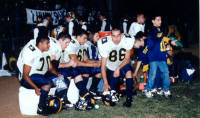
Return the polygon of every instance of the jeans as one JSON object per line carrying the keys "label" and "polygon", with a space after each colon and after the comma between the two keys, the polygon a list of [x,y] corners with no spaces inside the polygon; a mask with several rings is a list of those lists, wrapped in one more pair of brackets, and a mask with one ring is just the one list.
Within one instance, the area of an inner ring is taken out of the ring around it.
{"label": "jeans", "polygon": [[159,67],[160,73],[160,75],[162,79],[162,87],[164,91],[168,91],[170,88],[170,84],[169,75],[168,66],[166,61],[153,61],[149,63],[150,66],[148,79],[147,80],[147,84],[145,89],[148,91],[152,90],[154,85],[156,76],[157,70]]}

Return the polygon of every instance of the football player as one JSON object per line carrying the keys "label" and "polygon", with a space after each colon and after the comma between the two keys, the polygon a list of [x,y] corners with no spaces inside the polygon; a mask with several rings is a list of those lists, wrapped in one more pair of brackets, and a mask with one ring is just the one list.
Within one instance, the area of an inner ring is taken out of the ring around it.
{"label": "football player", "polygon": [[117,87],[118,82],[120,77],[125,77],[126,79],[126,84],[127,90],[126,88],[127,93],[127,97],[126,102],[122,105],[125,107],[131,107],[132,99],[133,85],[133,81],[132,72],[130,64],[130,51],[132,48],[134,44],[135,39],[128,35],[121,34],[120,30],[117,28],[116,28],[111,31],[111,36],[108,36],[99,40],[98,43],[98,47],[101,57],[101,71],[104,82],[104,91],[108,91],[110,89],[116,93]]}
{"label": "football player", "polygon": [[49,91],[51,87],[50,81],[45,75],[48,70],[52,73],[57,76],[61,79],[62,77],[62,75],[57,72],[53,67],[50,61],[50,56],[45,52],[49,50],[49,38],[46,36],[40,36],[36,38],[36,43],[29,42],[22,50],[20,53],[17,63],[18,68],[20,72],[20,76],[19,78],[22,86],[29,89],[35,89],[35,93],[38,95],[40,95],[40,98],[38,106],[38,114],[45,115],[46,115],[45,106],[45,101],[48,96]]}
{"label": "football player", "polygon": [[100,67],[100,63],[99,61],[91,60],[88,58],[87,53],[87,47],[88,49],[87,43],[86,45],[88,35],[86,31],[84,30],[80,30],[77,34],[76,39],[73,39],[70,43],[68,49],[67,47],[67,51],[69,54],[70,59],[72,59],[77,63],[77,67],[78,71],[82,74],[85,86],[87,85],[88,79],[89,76],[93,76],[97,78],[101,78],[100,75],[101,70]]}

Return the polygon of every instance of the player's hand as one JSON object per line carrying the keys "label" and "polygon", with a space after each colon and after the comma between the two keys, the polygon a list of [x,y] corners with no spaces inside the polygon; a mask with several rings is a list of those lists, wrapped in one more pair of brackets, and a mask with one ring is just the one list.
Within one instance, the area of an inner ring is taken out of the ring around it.
{"label": "player's hand", "polygon": [[37,96],[41,95],[40,89],[36,88],[35,91],[36,95],[39,95]]}
{"label": "player's hand", "polygon": [[137,74],[135,71],[133,74],[133,78],[136,78]]}
{"label": "player's hand", "polygon": [[103,89],[103,91],[107,91],[111,88],[110,87],[108,83],[106,84],[105,82]]}
{"label": "player's hand", "polygon": [[175,40],[171,41],[171,43],[172,45],[177,47],[178,45],[176,43],[177,40]]}
{"label": "player's hand", "polygon": [[77,62],[74,61],[73,65],[72,66],[73,68],[77,67]]}
{"label": "player's hand", "polygon": [[58,68],[64,68],[64,64],[59,64]]}
{"label": "player's hand", "polygon": [[99,68],[100,66],[100,62],[96,62],[94,63],[93,64],[94,69],[95,68]]}
{"label": "player's hand", "polygon": [[115,78],[120,76],[120,69],[118,68],[116,68],[114,72],[114,75],[113,75]]}
{"label": "player's hand", "polygon": [[63,79],[62,80],[64,79],[63,75],[59,74],[58,75],[59,79]]}

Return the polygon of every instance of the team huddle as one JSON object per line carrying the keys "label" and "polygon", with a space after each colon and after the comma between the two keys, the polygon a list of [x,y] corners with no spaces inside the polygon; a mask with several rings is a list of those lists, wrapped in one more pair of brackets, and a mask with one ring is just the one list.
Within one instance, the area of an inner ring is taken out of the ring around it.
{"label": "team huddle", "polygon": [[[119,91],[119,80],[126,78],[126,100],[123,104],[123,107],[130,108],[133,101],[134,81],[136,75],[141,64],[143,65],[143,72],[148,74],[146,86],[143,92],[147,98],[152,98],[153,96],[154,85],[157,73],[160,73],[162,80],[162,90],[157,93],[163,95],[167,98],[171,96],[170,89],[169,70],[168,72],[167,57],[168,45],[172,45],[177,46],[177,40],[172,40],[160,30],[161,20],[161,16],[156,16],[152,19],[153,27],[150,34],[146,35],[141,31],[137,32],[134,36],[127,34],[121,32],[119,27],[112,27],[111,35],[99,39],[98,32],[94,32],[90,41],[88,40],[89,36],[88,32],[83,29],[76,30],[76,33],[73,37],[71,34],[64,32],[60,32],[55,38],[48,36],[48,30],[42,27],[37,29],[39,30],[34,35],[34,39],[30,40],[22,49],[17,62],[17,65],[20,72],[19,77],[22,86],[29,89],[35,89],[35,93],[40,96],[38,107],[38,114],[45,115],[49,115],[49,110],[46,104],[49,92],[52,87],[56,87],[56,91],[54,96],[58,97],[62,101],[63,107],[62,109],[67,109],[68,107],[72,107],[67,97],[68,88],[72,79],[74,79],[75,84],[79,91],[79,100],[74,106],[76,110],[89,110],[94,108],[97,100],[101,99],[105,105],[114,106],[118,103],[120,98]],[[137,65],[134,70],[131,63],[132,48],[139,49],[139,55],[137,61]],[[98,85],[102,78],[103,80],[103,91],[101,95],[98,91]],[[92,82],[89,89],[87,88],[88,78],[92,76]],[[148,67],[145,71],[144,67]]]}

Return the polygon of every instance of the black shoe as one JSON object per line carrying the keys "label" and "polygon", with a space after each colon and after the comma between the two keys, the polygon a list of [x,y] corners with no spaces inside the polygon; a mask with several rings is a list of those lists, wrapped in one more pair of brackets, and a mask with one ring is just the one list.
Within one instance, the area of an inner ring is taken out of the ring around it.
{"label": "black shoe", "polygon": [[43,107],[39,106],[38,105],[37,114],[45,116],[48,116],[47,110]]}
{"label": "black shoe", "polygon": [[98,92],[90,91],[90,93],[91,97],[95,99],[96,100],[101,100],[102,99],[102,95]]}
{"label": "black shoe", "polygon": [[130,108],[132,104],[132,98],[127,98],[123,105],[123,107],[125,107]]}
{"label": "black shoe", "polygon": [[71,101],[66,100],[65,101],[63,104],[63,109],[65,109],[65,110],[73,108],[74,105],[70,102]]}

